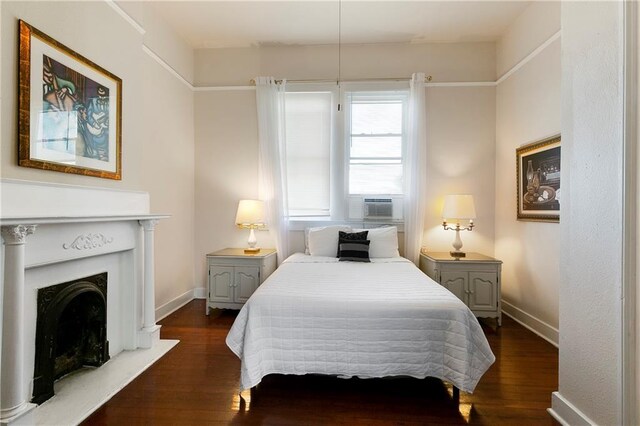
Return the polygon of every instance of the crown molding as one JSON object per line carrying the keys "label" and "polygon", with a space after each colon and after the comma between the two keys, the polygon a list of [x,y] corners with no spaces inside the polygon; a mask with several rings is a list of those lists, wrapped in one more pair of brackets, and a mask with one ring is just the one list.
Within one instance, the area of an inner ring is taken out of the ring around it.
{"label": "crown molding", "polygon": [[510,69],[506,72],[496,81],[496,86],[508,79],[512,75],[538,55],[554,42],[561,38],[561,30],[558,30],[557,32],[535,49],[528,55],[517,63]]}
{"label": "crown molding", "polygon": [[137,22],[134,18],[125,11],[113,0],[103,0],[113,9],[135,29],[139,34],[144,35],[146,31],[141,24]]}
{"label": "crown molding", "polygon": [[157,54],[150,49],[147,45],[143,44],[142,49],[147,55],[153,59],[164,68],[168,71],[182,83],[187,86],[190,90],[194,91],[196,88],[188,81],[177,71],[163,59]]}

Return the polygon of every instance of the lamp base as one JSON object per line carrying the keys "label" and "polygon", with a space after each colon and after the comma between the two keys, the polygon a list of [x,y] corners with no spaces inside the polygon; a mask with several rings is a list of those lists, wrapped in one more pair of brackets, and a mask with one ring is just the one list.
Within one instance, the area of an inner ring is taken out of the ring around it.
{"label": "lamp base", "polygon": [[466,253],[465,252],[457,251],[450,251],[450,256],[456,258],[461,258],[466,257]]}
{"label": "lamp base", "polygon": [[251,247],[249,248],[245,248],[244,251],[245,254],[254,254],[259,253],[261,249],[258,247]]}

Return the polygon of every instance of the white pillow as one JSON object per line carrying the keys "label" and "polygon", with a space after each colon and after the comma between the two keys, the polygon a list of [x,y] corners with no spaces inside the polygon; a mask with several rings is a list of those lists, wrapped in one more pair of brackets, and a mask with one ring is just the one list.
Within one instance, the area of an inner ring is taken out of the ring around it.
{"label": "white pillow", "polygon": [[339,233],[339,231],[348,232],[351,230],[351,226],[341,225],[336,225],[327,227],[311,228],[308,229],[308,238],[307,238],[309,254],[313,256],[320,256],[337,257]]}
{"label": "white pillow", "polygon": [[[369,258],[386,258],[399,257],[397,231],[397,227],[393,226],[385,227],[367,229],[368,231],[368,238],[371,242],[369,248]],[[364,231],[359,229],[353,231],[355,232]]]}

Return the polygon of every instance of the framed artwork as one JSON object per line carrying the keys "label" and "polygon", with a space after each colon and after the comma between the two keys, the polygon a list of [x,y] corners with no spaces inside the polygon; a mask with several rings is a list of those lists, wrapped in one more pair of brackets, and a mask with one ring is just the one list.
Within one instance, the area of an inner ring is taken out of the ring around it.
{"label": "framed artwork", "polygon": [[121,180],[121,101],[122,83],[121,79],[21,20],[19,24],[19,165],[28,167]]}
{"label": "framed artwork", "polygon": [[556,136],[518,148],[516,152],[517,170],[517,219],[521,220],[559,222],[561,198],[560,173],[561,161],[561,136]]}

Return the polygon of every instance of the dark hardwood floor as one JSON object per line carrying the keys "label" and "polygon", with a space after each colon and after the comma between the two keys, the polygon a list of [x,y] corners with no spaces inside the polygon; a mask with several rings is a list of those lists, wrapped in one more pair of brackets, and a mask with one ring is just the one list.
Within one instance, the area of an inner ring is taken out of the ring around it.
{"label": "dark hardwood floor", "polygon": [[238,394],[240,362],[223,342],[236,314],[232,311],[213,311],[210,317],[204,315],[204,300],[195,300],[162,321],[161,338],[180,339],[179,344],[85,421],[85,425],[172,425],[221,424],[312,425],[320,424],[369,425],[476,424],[481,425],[555,425],[545,409],[550,407],[551,392],[557,390],[558,364],[557,349],[507,317],[503,317],[503,326],[495,330],[492,321],[487,321],[483,327],[497,360],[481,380],[473,394],[461,394],[459,407],[451,401],[451,386],[434,379],[420,380],[409,378],[369,379],[341,379],[323,376],[267,376],[255,392],[244,391],[241,399]]}

